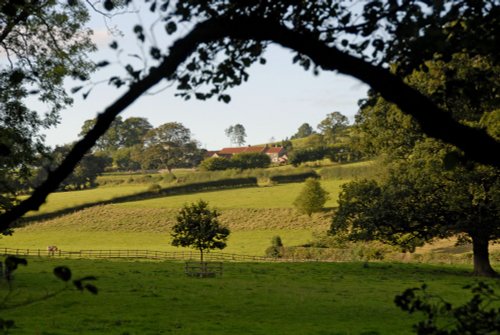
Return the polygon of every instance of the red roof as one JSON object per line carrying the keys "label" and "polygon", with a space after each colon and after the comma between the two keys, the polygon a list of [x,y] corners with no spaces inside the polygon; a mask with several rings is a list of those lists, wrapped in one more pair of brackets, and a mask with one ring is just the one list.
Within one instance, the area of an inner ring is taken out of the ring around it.
{"label": "red roof", "polygon": [[283,147],[278,147],[258,146],[248,146],[244,147],[232,147],[224,148],[216,153],[219,155],[224,156],[230,156],[241,153],[258,153],[275,154],[279,154],[284,152],[285,151]]}
{"label": "red roof", "polygon": [[278,154],[284,150],[284,148],[282,147],[269,147],[266,151],[266,153],[273,153]]}

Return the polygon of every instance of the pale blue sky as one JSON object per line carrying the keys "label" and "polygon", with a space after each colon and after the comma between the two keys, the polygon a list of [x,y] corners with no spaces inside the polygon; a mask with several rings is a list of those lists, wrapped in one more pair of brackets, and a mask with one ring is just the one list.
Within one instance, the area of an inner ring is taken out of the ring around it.
{"label": "pale blue sky", "polygon": [[[292,64],[293,53],[278,46],[271,46],[266,53],[267,65],[254,65],[250,70],[250,78],[248,82],[228,92],[232,98],[230,104],[214,101],[186,101],[174,96],[175,89],[170,88],[154,95],[143,96],[122,114],[123,118],[134,116],[146,117],[154,127],[167,122],[180,122],[192,131],[193,137],[201,143],[204,148],[214,150],[231,145],[224,133],[224,129],[239,122],[245,127],[247,134],[247,144],[258,144],[268,142],[271,137],[281,140],[294,134],[302,123],[306,122],[315,127],[330,112],[339,111],[347,116],[352,121],[357,109],[357,101],[366,96],[368,87],[356,79],[338,74],[324,72],[317,76],[305,71],[300,67]],[[105,84],[97,85],[87,100],[81,99],[81,92],[75,95],[74,105],[61,113],[61,122],[59,126],[46,132],[47,144],[52,145],[68,143],[77,139],[81,126],[86,119],[92,118],[110,104],[123,92]],[[108,45],[112,38],[107,35],[103,19],[98,17],[92,20],[92,26],[96,31],[95,35],[100,51],[91,57],[98,61],[104,59],[115,59],[115,54],[110,52]],[[126,23],[134,21],[129,18],[121,17],[114,22],[125,34],[126,38],[121,39],[120,44],[130,50],[135,48],[137,53],[136,40]],[[94,82],[108,77],[118,68],[112,67],[93,76]],[[121,60],[129,61],[125,53]],[[151,91],[156,91],[164,86],[160,85]]]}

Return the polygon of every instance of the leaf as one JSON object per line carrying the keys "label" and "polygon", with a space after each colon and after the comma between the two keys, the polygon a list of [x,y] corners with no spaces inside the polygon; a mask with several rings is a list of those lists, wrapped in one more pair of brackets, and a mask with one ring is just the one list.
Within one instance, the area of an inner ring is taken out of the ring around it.
{"label": "leaf", "polygon": [[161,58],[161,52],[159,48],[155,47],[151,47],[150,52],[150,53],[153,58],[153,59],[157,60]]}
{"label": "leaf", "polygon": [[142,33],[143,31],[143,27],[140,25],[135,25],[133,29],[133,32],[137,34]]}
{"label": "leaf", "polygon": [[149,9],[151,12],[155,12],[157,4],[157,3],[155,0],[150,7]]}
{"label": "leaf", "polygon": [[95,286],[91,284],[87,284],[85,285],[85,289],[86,289],[91,293],[96,295],[97,293],[98,295],[98,288]]}
{"label": "leaf", "polygon": [[73,94],[78,92],[79,91],[84,87],[82,86],[79,86],[71,88],[71,93],[73,93]]}
{"label": "leaf", "polygon": [[171,21],[167,23],[165,27],[167,34],[171,35],[172,34],[177,30],[177,27],[175,23]]}
{"label": "leaf", "polygon": [[83,99],[87,99],[87,98],[90,93],[92,89],[89,89],[88,91],[82,94]]}
{"label": "leaf", "polygon": [[112,0],[105,0],[103,4],[103,6],[107,11],[111,11],[114,7],[114,4]]}
{"label": "leaf", "polygon": [[160,6],[160,10],[163,12],[167,11],[170,3],[170,1],[168,1],[170,0],[166,1]]}
{"label": "leaf", "polygon": [[56,277],[66,282],[70,280],[72,275],[71,272],[71,271],[68,267],[64,266],[57,266],[59,267],[54,268],[53,272]]}
{"label": "leaf", "polygon": [[227,104],[228,103],[231,101],[231,97],[228,95],[220,95],[218,98],[219,101],[222,101]]}
{"label": "leaf", "polygon": [[452,170],[458,166],[461,162],[462,158],[458,152],[454,151],[450,152],[448,152],[443,159],[443,166],[445,170]]}
{"label": "leaf", "polygon": [[104,67],[110,64],[109,61],[104,60],[104,61],[99,62],[95,65],[98,67]]}
{"label": "leaf", "polygon": [[113,42],[109,45],[110,47],[111,48],[115,50],[118,48],[118,45],[117,41],[111,41]]}
{"label": "leaf", "polygon": [[195,93],[195,95],[196,99],[201,100],[206,100],[206,98],[205,94],[201,93]]}
{"label": "leaf", "polygon": [[76,288],[80,291],[83,291],[84,288],[83,287],[82,281],[80,280],[74,280],[73,283]]}
{"label": "leaf", "polygon": [[5,260],[5,264],[6,268],[10,271],[13,271],[17,269],[18,265],[27,265],[27,260],[23,258],[21,258],[14,256],[8,256]]}

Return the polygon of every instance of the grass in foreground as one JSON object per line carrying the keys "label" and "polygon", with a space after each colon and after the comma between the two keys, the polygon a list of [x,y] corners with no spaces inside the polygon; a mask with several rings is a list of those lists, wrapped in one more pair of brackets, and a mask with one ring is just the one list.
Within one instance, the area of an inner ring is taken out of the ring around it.
{"label": "grass in foreground", "polygon": [[198,279],[185,277],[182,262],[125,262],[74,260],[51,260],[34,258],[29,260],[29,266],[19,269],[15,279],[16,300],[31,296],[38,296],[61,286],[50,271],[56,265],[68,265],[76,276],[93,274],[99,277],[96,283],[100,290],[98,296],[68,292],[52,300],[17,309],[2,312],[2,318],[14,319],[19,328],[11,334],[220,334],[411,334],[411,326],[417,319],[397,309],[393,302],[394,296],[409,287],[416,287],[427,281],[431,292],[439,294],[455,303],[467,300],[470,296],[461,287],[474,281],[464,268],[406,264],[372,263],[365,267],[362,263],[292,263],[270,264],[225,263],[223,278]]}

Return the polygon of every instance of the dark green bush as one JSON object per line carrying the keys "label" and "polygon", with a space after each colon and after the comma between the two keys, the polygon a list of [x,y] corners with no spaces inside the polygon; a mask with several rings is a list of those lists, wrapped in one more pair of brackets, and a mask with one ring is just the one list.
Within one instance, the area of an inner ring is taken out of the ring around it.
{"label": "dark green bush", "polygon": [[270,181],[277,183],[285,183],[302,182],[309,178],[319,178],[319,176],[315,172],[311,170],[311,171],[302,173],[292,174],[274,175],[270,177]]}
{"label": "dark green bush", "polygon": [[265,254],[267,257],[278,258],[282,258],[284,255],[284,247],[281,239],[280,236],[274,236],[271,242],[271,246],[269,247],[265,250]]}
{"label": "dark green bush", "polygon": [[159,193],[161,190],[161,186],[158,184],[152,184],[147,188],[148,192]]}

